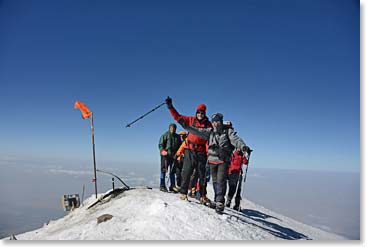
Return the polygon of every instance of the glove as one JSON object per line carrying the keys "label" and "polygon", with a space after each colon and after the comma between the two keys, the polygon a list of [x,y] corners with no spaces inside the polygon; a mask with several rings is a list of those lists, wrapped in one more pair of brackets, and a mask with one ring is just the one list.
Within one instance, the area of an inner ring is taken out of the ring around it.
{"label": "glove", "polygon": [[244,154],[244,152],[242,150],[238,149],[237,150],[238,155],[243,156]]}
{"label": "glove", "polygon": [[172,99],[168,96],[165,101],[165,102],[167,105],[168,109],[169,109],[173,108],[172,101]]}
{"label": "glove", "polygon": [[253,150],[249,149],[251,148],[247,146],[245,146],[242,151],[244,152],[242,153],[246,153],[246,151],[249,156]]}
{"label": "glove", "polygon": [[165,156],[169,153],[165,150],[162,150],[161,153],[162,156]]}

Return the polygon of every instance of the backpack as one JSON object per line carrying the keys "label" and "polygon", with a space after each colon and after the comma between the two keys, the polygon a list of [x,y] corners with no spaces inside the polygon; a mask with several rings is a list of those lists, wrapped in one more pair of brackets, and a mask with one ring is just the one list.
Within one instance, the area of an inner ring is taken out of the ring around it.
{"label": "backpack", "polygon": [[231,158],[232,154],[235,149],[235,146],[232,145],[230,141],[228,133],[230,128],[231,129],[233,130],[233,128],[231,122],[227,123],[229,121],[226,121],[226,125],[224,121],[223,124],[223,133],[224,133],[227,140],[226,143],[230,144],[229,145],[225,147],[218,147],[220,146],[216,144],[209,147],[210,148],[215,149],[218,154],[218,156],[220,160],[229,162]]}

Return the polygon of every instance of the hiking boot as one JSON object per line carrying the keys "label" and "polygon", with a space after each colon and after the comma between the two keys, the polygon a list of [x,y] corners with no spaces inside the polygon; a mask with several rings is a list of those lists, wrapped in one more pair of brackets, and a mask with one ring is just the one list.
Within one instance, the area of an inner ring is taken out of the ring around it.
{"label": "hiking boot", "polygon": [[206,196],[202,196],[202,198],[201,196],[199,200],[201,204],[207,204],[211,202],[210,199],[209,200]]}
{"label": "hiking boot", "polygon": [[220,202],[217,202],[216,205],[216,209],[215,207],[216,212],[220,213],[224,211],[224,204]]}
{"label": "hiking boot", "polygon": [[194,193],[191,189],[188,193],[188,196],[192,198],[196,197],[195,196],[195,190]]}
{"label": "hiking boot", "polygon": [[164,186],[160,186],[160,191],[164,192],[168,192],[167,188],[165,187],[167,186],[162,185]]}
{"label": "hiking boot", "polygon": [[240,206],[236,204],[233,208],[235,211],[240,211]]}
{"label": "hiking boot", "polygon": [[186,194],[181,194],[180,197],[181,200],[185,200],[188,201],[188,198]]}
{"label": "hiking boot", "polygon": [[194,186],[191,190],[193,197],[195,197],[196,193],[196,188]]}
{"label": "hiking boot", "polygon": [[170,186],[169,191],[174,193],[178,193],[180,191],[174,186],[172,187],[171,188]]}
{"label": "hiking boot", "polygon": [[226,204],[225,205],[226,207],[230,207],[231,203],[231,200],[227,200]]}

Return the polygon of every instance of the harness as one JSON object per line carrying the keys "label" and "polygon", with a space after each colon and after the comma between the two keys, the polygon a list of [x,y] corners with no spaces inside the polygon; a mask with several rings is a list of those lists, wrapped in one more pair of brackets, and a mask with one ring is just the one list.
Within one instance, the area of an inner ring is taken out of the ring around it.
{"label": "harness", "polygon": [[206,145],[204,144],[198,144],[194,142],[188,141],[188,145],[189,149],[195,150],[200,152],[204,152],[206,148]]}

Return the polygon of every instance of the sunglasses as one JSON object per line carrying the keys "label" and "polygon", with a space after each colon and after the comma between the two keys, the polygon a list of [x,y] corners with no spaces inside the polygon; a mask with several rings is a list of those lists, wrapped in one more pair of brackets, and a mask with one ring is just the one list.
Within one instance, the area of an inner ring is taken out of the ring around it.
{"label": "sunglasses", "polygon": [[205,115],[205,111],[202,111],[200,110],[195,113],[197,114],[201,114]]}
{"label": "sunglasses", "polygon": [[221,122],[222,120],[218,117],[214,117],[216,118],[212,118],[211,121],[212,122]]}

